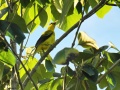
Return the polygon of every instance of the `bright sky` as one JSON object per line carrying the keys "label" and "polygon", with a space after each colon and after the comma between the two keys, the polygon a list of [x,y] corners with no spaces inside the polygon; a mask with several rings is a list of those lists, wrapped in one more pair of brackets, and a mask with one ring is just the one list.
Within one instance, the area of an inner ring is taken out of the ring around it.
{"label": "bright sky", "polygon": [[[120,27],[119,23],[120,19],[119,20],[120,13],[120,9],[118,7],[114,7],[103,19],[99,18],[95,15],[94,15],[88,19],[83,22],[80,28],[80,31],[84,31],[91,37],[95,39],[98,45],[98,46],[109,45],[108,42],[111,41],[119,50],[120,48],[120,40],[119,42],[120,36]],[[51,56],[54,57],[58,51],[64,48],[65,47],[71,47],[71,42],[72,44],[75,35],[75,31],[77,30],[75,30],[68,36],[57,46],[56,47],[51,53]],[[35,32],[31,34],[30,39],[28,43],[28,46],[34,46],[37,40],[40,36],[45,29],[46,31],[46,28],[43,28],[39,27],[39,29],[38,27],[36,31],[35,29]],[[56,38],[57,39],[64,33],[63,31],[57,28],[55,28]],[[75,47],[76,47],[81,51],[84,49],[76,44]],[[61,65],[57,66],[59,70],[60,66]],[[99,90],[101,90],[100,88]]]}

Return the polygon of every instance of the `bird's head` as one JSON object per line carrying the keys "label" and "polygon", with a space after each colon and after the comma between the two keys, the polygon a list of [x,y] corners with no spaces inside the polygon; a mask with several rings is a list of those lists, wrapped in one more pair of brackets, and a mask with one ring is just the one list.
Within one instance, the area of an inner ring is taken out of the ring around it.
{"label": "bird's head", "polygon": [[50,23],[49,28],[48,26],[48,30],[54,30],[55,26],[57,21]]}

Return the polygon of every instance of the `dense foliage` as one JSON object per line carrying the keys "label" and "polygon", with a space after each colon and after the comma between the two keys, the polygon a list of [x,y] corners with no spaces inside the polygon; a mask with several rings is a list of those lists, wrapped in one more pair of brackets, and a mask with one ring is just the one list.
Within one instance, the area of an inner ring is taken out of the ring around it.
{"label": "dense foliage", "polygon": [[[79,28],[83,22],[95,13],[99,18],[103,18],[111,9],[113,6],[120,7],[120,0],[0,0],[0,90],[6,90],[10,89],[11,90],[15,89],[28,90],[97,90],[97,84],[100,89],[106,88],[106,90],[119,90],[119,86],[120,80],[119,81],[120,70],[120,66],[119,64],[120,60],[120,56],[119,51],[110,41],[110,47],[103,45],[105,46],[98,47],[94,39],[93,39],[84,32],[79,32]],[[28,48],[27,49],[25,39],[29,39],[29,35],[31,35],[38,26],[44,27],[48,25],[51,21],[57,21],[57,27],[65,32],[43,55],[40,59],[33,58],[31,55],[32,47]],[[75,29],[77,27],[77,31],[73,43],[71,43],[71,47],[65,47],[62,50],[58,51],[54,58],[48,55],[53,49],[57,45],[72,31]],[[83,46],[81,47],[86,48],[81,52],[74,47],[75,41],[78,40],[78,45]],[[55,72],[56,64],[65,65],[61,69],[61,73]],[[117,53],[112,53],[108,51],[111,47],[119,52]],[[72,69],[68,63],[73,63],[75,69]],[[25,48],[27,54],[23,55]],[[44,65],[41,61],[45,60]],[[28,34],[28,37],[25,37],[25,34]],[[19,52],[15,51],[19,48]]]}

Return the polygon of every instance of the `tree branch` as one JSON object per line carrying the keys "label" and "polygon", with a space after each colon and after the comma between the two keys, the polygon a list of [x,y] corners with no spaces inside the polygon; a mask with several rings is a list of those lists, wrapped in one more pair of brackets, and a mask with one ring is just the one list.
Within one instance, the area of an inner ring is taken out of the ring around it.
{"label": "tree branch", "polygon": [[83,18],[84,12],[84,8],[82,12],[82,17],[79,21],[78,27],[76,33],[71,47],[73,48],[75,44],[75,43],[79,30],[82,23],[81,20]]}
{"label": "tree branch", "polygon": [[[55,48],[57,44],[58,44],[71,32],[78,26],[79,22],[79,21],[68,30],[67,31],[66,33],[65,33],[57,40],[56,41],[44,54],[39,60],[35,66],[30,73],[31,77],[32,76],[38,67],[49,53]],[[82,18],[81,23],[88,18],[98,11],[98,10],[104,6],[106,2],[106,0],[101,0],[101,2],[96,6],[87,14]],[[28,77],[24,80],[23,85],[24,88],[27,84],[29,80]]]}
{"label": "tree branch", "polygon": [[[24,65],[17,54],[12,48],[7,41],[5,37],[4,36],[4,40],[7,45],[12,51],[13,53],[21,64],[25,71],[28,77],[28,81],[30,79],[36,89],[37,90],[38,90],[37,86],[31,77],[29,73]],[[1,31],[1,33],[2,33],[2,32]]]}
{"label": "tree branch", "polygon": [[109,73],[110,73],[111,70],[115,68],[115,66],[119,64],[120,63],[120,59],[119,59],[106,71],[108,72],[106,72],[99,78],[98,79],[96,83],[98,83]]}
{"label": "tree branch", "polygon": [[16,63],[15,68],[15,69],[17,76],[18,81],[21,88],[21,90],[24,90],[20,77],[18,67]]}

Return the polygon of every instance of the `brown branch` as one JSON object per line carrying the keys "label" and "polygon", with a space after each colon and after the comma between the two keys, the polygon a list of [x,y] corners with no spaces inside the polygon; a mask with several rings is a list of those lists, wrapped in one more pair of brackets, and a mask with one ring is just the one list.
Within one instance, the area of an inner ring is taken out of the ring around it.
{"label": "brown branch", "polygon": [[[37,86],[31,77],[29,73],[24,65],[17,54],[9,44],[3,34],[4,40],[7,45],[12,51],[14,55],[15,55],[17,59],[21,64],[25,71],[28,77],[28,81],[30,79],[36,89],[37,90],[38,90]],[[2,33],[2,32],[1,31],[1,33]]]}
{"label": "brown branch", "polygon": [[81,20],[83,17],[84,13],[84,9],[83,8],[82,16],[80,20],[79,21],[78,27],[76,32],[75,37],[74,39],[71,47],[73,48],[75,44],[75,43],[79,30],[82,23]]}
{"label": "brown branch", "polygon": [[99,83],[104,77],[110,73],[110,71],[114,69],[116,65],[117,66],[120,62],[120,59],[118,59],[106,72],[99,78],[98,79],[96,83]]}
{"label": "brown branch", "polygon": [[[74,25],[70,28],[70,29],[65,32],[67,33],[65,33],[57,40],[56,41],[44,54],[37,63],[30,73],[31,77],[32,76],[38,67],[49,53],[53,50],[56,46],[57,45],[71,32],[78,26],[79,22],[79,21]],[[95,13],[101,8],[105,5],[106,1],[107,0],[101,0],[101,2],[96,6],[87,14],[82,18],[81,22],[82,22],[91,16]],[[28,77],[26,78],[25,79],[23,83],[23,87],[25,87],[27,84],[29,80]]]}
{"label": "brown branch", "polygon": [[17,77],[21,90],[24,90],[20,77],[18,67],[16,63],[15,68],[15,69],[17,76]]}

